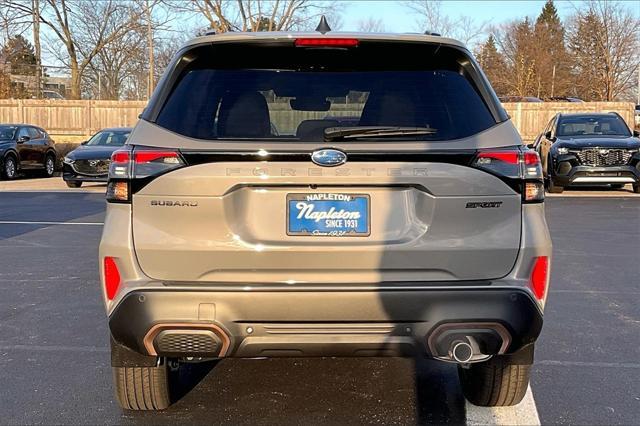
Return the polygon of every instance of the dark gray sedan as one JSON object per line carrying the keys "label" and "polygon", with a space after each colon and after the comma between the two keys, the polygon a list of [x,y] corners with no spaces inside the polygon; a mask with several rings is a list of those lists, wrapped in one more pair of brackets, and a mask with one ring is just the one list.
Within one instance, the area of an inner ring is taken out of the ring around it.
{"label": "dark gray sedan", "polygon": [[80,187],[83,182],[107,182],[109,167],[111,159],[111,154],[117,149],[124,145],[132,129],[130,128],[108,128],[100,131],[93,136],[87,141],[83,142],[80,147],[72,151],[64,157],[63,168],[63,178],[69,187],[76,188]]}

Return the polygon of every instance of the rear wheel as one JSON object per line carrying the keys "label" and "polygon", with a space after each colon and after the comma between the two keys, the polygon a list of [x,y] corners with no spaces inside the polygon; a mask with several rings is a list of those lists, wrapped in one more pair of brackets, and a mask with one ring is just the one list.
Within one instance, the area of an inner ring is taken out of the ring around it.
{"label": "rear wheel", "polygon": [[70,188],[77,188],[81,187],[82,183],[83,182],[77,181],[65,181],[66,185]]}
{"label": "rear wheel", "polygon": [[128,410],[160,410],[165,409],[170,405],[169,376],[168,368],[165,361],[160,366],[152,367],[112,367],[113,371],[113,379],[116,396],[121,407]]}
{"label": "rear wheel", "polygon": [[471,365],[467,368],[458,367],[459,377],[465,397],[472,404],[480,406],[510,406],[518,404],[524,397],[529,384],[531,364],[515,364],[506,356],[495,356],[488,361]]}
{"label": "rear wheel", "polygon": [[1,174],[4,179],[11,180],[15,179],[17,176],[17,163],[15,158],[11,154],[4,159],[4,164],[1,171]]}
{"label": "rear wheel", "polygon": [[640,193],[640,183],[638,184],[634,184],[633,187],[633,192],[636,193]]}

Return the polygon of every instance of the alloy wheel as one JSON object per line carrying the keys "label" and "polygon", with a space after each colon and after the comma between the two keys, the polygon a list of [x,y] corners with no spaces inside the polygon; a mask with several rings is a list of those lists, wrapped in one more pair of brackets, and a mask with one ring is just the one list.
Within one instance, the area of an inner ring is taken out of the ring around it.
{"label": "alloy wheel", "polygon": [[45,164],[46,170],[46,172],[48,176],[52,176],[54,172],[54,167],[55,167],[53,159],[50,157],[48,157]]}
{"label": "alloy wheel", "polygon": [[11,179],[15,177],[16,173],[16,166],[15,161],[11,158],[7,158],[5,161],[5,174],[7,178]]}

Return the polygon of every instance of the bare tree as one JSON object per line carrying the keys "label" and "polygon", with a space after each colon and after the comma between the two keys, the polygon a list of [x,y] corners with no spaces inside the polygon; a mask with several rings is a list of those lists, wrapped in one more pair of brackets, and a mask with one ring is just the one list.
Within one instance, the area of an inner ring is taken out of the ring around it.
{"label": "bare tree", "polygon": [[189,4],[177,2],[177,7],[184,11],[194,11],[206,18],[210,27],[217,32],[240,31],[282,31],[299,30],[308,27],[310,21],[314,21],[322,14],[327,14],[340,7],[334,2],[316,2],[309,0],[190,0]]}
{"label": "bare tree", "polygon": [[579,90],[579,95],[588,100],[602,100],[609,101],[625,97],[633,98],[632,91],[636,83],[636,78],[640,64],[640,50],[639,31],[640,21],[625,5],[604,0],[595,0],[589,2],[584,9],[578,10],[573,18],[569,33],[569,48],[574,60],[575,83]]}
{"label": "bare tree", "polygon": [[358,31],[365,32],[373,32],[380,33],[385,32],[385,26],[382,19],[378,19],[370,17],[366,19],[359,20],[357,25]]}
{"label": "bare tree", "polygon": [[137,30],[133,29],[124,34],[101,49],[89,63],[87,68],[83,75],[82,92],[93,99],[106,99],[117,100],[121,98],[125,89],[131,78],[135,78],[144,81],[144,95],[147,95],[148,81],[148,56],[145,48],[146,30],[142,27]]}
{"label": "bare tree", "polygon": [[11,7],[12,0],[0,0],[0,44],[2,44],[15,35],[22,35],[28,29],[31,22],[31,15],[30,11],[26,11],[19,8]]}
{"label": "bare tree", "polygon": [[488,26],[487,22],[477,22],[470,16],[462,16],[456,19],[452,19],[443,12],[441,0],[406,0],[405,4],[416,16],[416,26],[419,31],[432,31],[447,37],[451,37],[459,40],[467,45],[473,46],[479,42],[488,32]]}
{"label": "bare tree", "polygon": [[[82,77],[91,62],[102,49],[132,29],[140,26],[140,16],[126,3],[113,0],[106,0],[95,2],[89,2],[81,0],[45,0],[43,9],[40,15],[40,22],[46,26],[53,34],[53,38],[48,39],[49,49],[54,56],[69,68],[71,76],[71,89],[70,98],[77,99],[81,98]],[[25,13],[34,14],[33,5],[19,0],[4,0],[13,8]],[[57,40],[57,45],[52,40]]]}

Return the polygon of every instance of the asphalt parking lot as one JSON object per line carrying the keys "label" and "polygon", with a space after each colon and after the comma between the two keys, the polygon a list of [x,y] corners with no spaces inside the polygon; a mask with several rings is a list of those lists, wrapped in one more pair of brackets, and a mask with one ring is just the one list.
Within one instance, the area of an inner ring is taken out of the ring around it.
{"label": "asphalt parking lot", "polygon": [[[327,359],[231,360],[212,365],[193,366],[180,377],[182,393],[192,388],[179,402],[164,413],[122,413],[117,406],[112,393],[106,322],[100,297],[97,269],[97,249],[105,207],[100,188],[91,191],[41,192],[6,192],[0,192],[0,317],[0,380],[3,396],[0,400],[1,423],[15,424],[38,423],[111,424],[115,423],[314,424],[388,424],[467,423],[482,422],[464,401],[452,365],[407,359]],[[574,193],[547,199],[547,216],[554,244],[552,283],[543,333],[538,345],[532,381],[533,398],[542,424],[637,424],[640,417],[640,236],[640,196],[580,197]]]}

